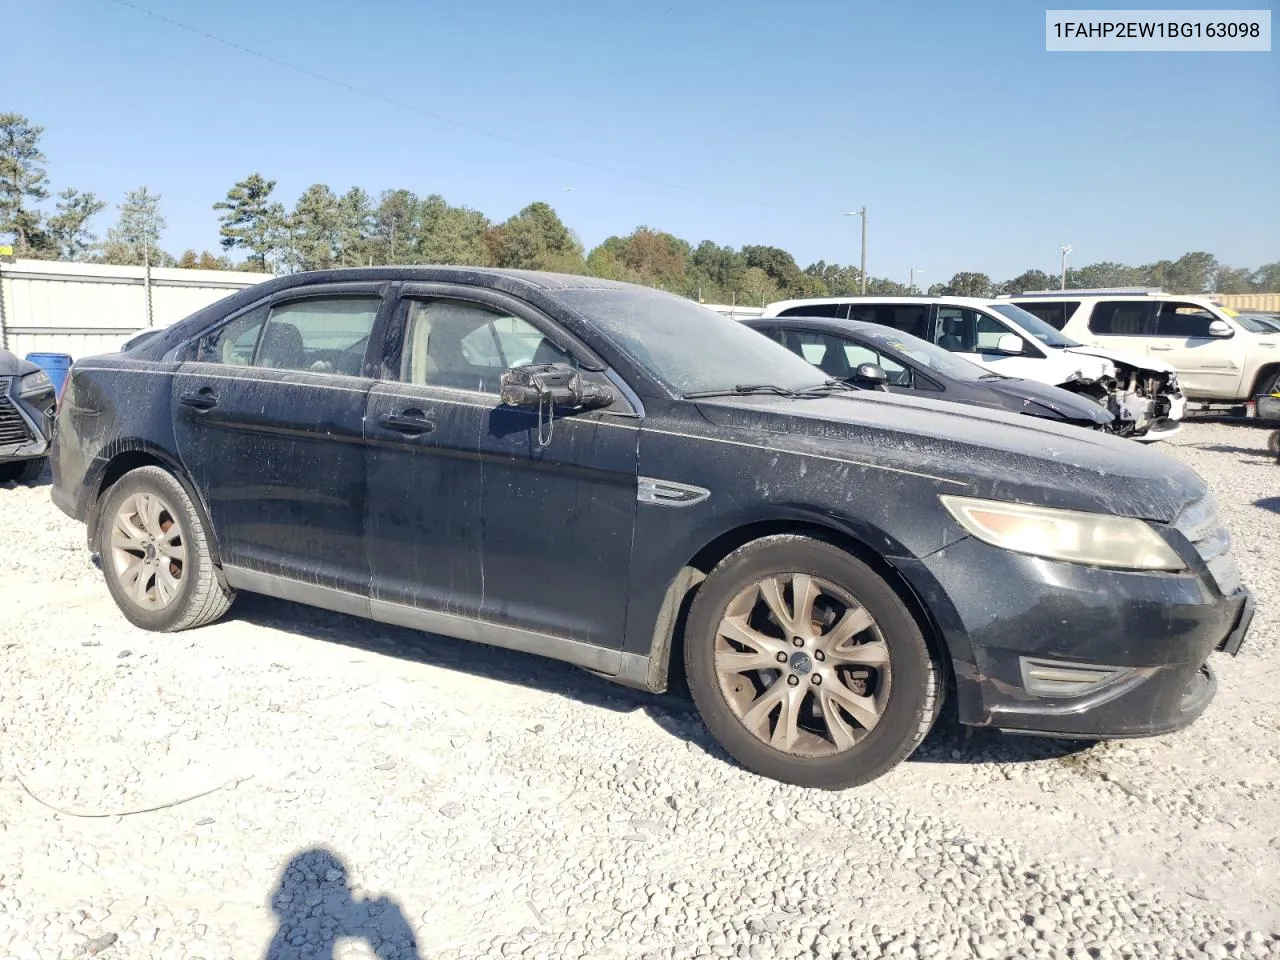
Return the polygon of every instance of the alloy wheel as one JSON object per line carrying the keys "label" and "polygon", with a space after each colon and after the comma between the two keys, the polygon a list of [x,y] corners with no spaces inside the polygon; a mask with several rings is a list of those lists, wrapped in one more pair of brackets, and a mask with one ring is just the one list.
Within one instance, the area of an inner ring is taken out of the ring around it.
{"label": "alloy wheel", "polygon": [[126,597],[141,609],[160,610],[171,604],[180,592],[187,562],[187,553],[182,529],[174,512],[164,500],[152,493],[140,492],[127,497],[120,505],[112,519],[110,539],[110,559],[114,573]]}
{"label": "alloy wheel", "polygon": [[723,696],[738,720],[754,737],[780,751],[803,757],[824,757],[844,752],[858,745],[880,721],[890,692],[891,660],[889,648],[874,618],[851,594],[827,580],[799,572],[768,576],[738,593],[725,609],[717,630],[714,655],[716,676]]}

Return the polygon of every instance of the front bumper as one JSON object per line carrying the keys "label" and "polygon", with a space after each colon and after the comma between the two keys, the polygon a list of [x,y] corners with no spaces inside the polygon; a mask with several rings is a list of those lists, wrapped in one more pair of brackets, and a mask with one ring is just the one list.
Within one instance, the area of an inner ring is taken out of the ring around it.
{"label": "front bumper", "polygon": [[[894,561],[932,615],[951,656],[961,723],[1043,735],[1105,739],[1157,735],[1185,727],[1201,714],[1215,694],[1216,680],[1206,661],[1216,649],[1235,656],[1246,637],[1253,617],[1253,594],[1244,587],[1225,597],[1205,570],[1171,574],[1109,570],[1018,555],[967,538],[921,560]],[[1043,675],[1091,674],[1106,678],[1083,691],[1049,695],[1027,678],[1038,667]]]}

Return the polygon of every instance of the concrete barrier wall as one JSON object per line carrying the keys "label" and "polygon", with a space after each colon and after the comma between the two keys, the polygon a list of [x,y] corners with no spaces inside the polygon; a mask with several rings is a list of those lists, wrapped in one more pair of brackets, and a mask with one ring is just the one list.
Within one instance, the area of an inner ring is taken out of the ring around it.
{"label": "concrete barrier wall", "polygon": [[[0,263],[0,346],[22,356],[32,351],[68,353],[74,358],[114,351],[129,337],[148,326],[144,268],[138,267],[19,259]],[[270,274],[166,268],[151,269],[151,326],[164,327],[240,289],[271,279]]]}

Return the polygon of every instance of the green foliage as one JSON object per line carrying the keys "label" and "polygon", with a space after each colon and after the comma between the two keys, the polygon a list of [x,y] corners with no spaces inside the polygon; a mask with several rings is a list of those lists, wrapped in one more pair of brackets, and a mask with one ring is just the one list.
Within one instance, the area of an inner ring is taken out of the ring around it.
{"label": "green foliage", "polygon": [[1000,285],[999,293],[1011,294],[1052,289],[1057,289],[1060,285],[1058,279],[1051,276],[1039,269],[1031,269]]}
{"label": "green foliage", "polygon": [[545,270],[581,274],[587,271],[581,245],[548,204],[540,201],[531,204],[503,223],[488,232],[488,247],[492,264],[500,267],[522,269]]}
{"label": "green foliage", "polygon": [[195,249],[187,249],[176,261],[175,266],[184,269],[219,270],[229,271],[235,269],[229,257],[216,255],[206,250],[197,255]]}
{"label": "green foliage", "polygon": [[174,262],[172,257],[162,251],[159,246],[159,236],[167,222],[159,210],[160,197],[144,186],[126,194],[123,203],[118,206],[119,218],[116,225],[109,229],[99,259],[105,263],[129,265],[142,265],[149,262],[152,266],[166,266]]}
{"label": "green foliage", "polygon": [[48,179],[43,165],[47,160],[38,147],[44,128],[30,123],[26,117],[16,113],[0,113],[0,233],[12,236],[17,256],[28,256],[48,248],[49,242],[44,230],[42,214],[35,205],[48,197]]}
{"label": "green foliage", "polygon": [[1260,292],[1280,292],[1280,262],[1273,262],[1259,267],[1252,275],[1252,285],[1254,290]]}
{"label": "green foliage", "polygon": [[55,216],[49,218],[47,234],[52,254],[58,259],[76,261],[85,260],[96,243],[96,236],[87,229],[87,221],[107,207],[106,202],[100,200],[91,192],[81,193],[71,187],[59,192]]}
{"label": "green foliage", "polygon": [[936,284],[930,287],[929,293],[933,296],[941,295],[986,298],[996,296],[996,286],[986,274],[974,272],[959,272],[954,275],[949,283],[944,285]]}
{"label": "green foliage", "polygon": [[249,259],[265,272],[269,258],[279,245],[285,218],[283,206],[269,200],[276,182],[267,180],[256,172],[230,188],[225,199],[214,204],[212,209],[223,212],[219,218],[221,243],[224,250],[245,249]]}

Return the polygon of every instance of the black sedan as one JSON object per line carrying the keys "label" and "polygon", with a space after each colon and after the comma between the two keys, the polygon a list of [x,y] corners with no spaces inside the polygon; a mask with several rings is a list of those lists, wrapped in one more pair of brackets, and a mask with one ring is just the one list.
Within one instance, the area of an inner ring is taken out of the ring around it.
{"label": "black sedan", "polygon": [[742,322],[799,354],[829,376],[869,389],[878,385],[858,377],[858,369],[867,363],[879,367],[885,375],[884,387],[891,392],[916,393],[947,401],[1010,411],[1097,429],[1109,429],[1115,418],[1109,411],[1090,399],[1050,385],[995,373],[918,337],[880,325],[856,321],[808,317],[753,318]]}
{"label": "black sedan", "polygon": [[641,690],[662,691],[680,665],[709,731],[746,767],[784,781],[832,788],[862,783],[885,772],[917,747],[951,691],[962,723],[1088,737],[1155,734],[1190,724],[1214,695],[1211,651],[1237,652],[1253,613],[1205,483],[1186,465],[1104,434],[997,411],[850,388],[737,322],[657,290],[583,277],[454,267],[366,268],[280,277],[229,296],[128,351],[77,361],[60,405],[53,454],[55,504],[84,523],[110,592],[126,618],[148,630],[181,631],[222,617],[238,590],[260,592],[395,624],[562,659]]}
{"label": "black sedan", "polygon": [[0,482],[31,483],[38,479],[44,470],[53,423],[55,392],[51,379],[40,367],[5,350],[0,350]]}

